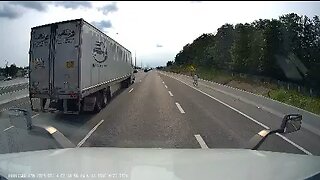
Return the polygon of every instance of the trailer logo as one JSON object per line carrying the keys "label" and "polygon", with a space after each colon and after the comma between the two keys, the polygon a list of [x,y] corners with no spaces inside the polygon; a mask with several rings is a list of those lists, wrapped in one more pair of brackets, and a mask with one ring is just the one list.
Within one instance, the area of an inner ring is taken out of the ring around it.
{"label": "trailer logo", "polygon": [[38,34],[37,37],[35,34],[34,36],[34,44],[33,42],[34,47],[36,47],[47,46],[49,41],[49,35],[42,33]]}
{"label": "trailer logo", "polygon": [[105,44],[101,41],[96,41],[95,46],[93,50],[93,57],[98,63],[102,63],[106,61],[108,57],[107,48]]}
{"label": "trailer logo", "polygon": [[70,29],[65,29],[61,31],[57,36],[57,42],[58,44],[67,43],[72,43],[74,41],[75,31],[74,31]]}

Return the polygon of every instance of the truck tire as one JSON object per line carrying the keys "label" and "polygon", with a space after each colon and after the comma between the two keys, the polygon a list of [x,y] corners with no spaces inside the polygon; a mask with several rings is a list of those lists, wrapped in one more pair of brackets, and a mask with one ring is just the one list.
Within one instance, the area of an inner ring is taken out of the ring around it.
{"label": "truck tire", "polygon": [[102,108],[106,107],[107,103],[108,103],[108,99],[107,94],[108,92],[104,90],[102,93]]}
{"label": "truck tire", "polygon": [[97,93],[96,97],[96,101],[94,109],[93,113],[94,112],[95,113],[99,113],[101,111],[102,107],[102,99],[100,93]]}
{"label": "truck tire", "polygon": [[78,102],[80,103],[79,112],[80,114],[84,114],[85,112],[83,109],[83,99],[82,99]]}
{"label": "truck tire", "polygon": [[131,84],[131,78],[128,78],[126,81],[126,88],[128,88]]}
{"label": "truck tire", "polygon": [[130,83],[130,78],[127,79],[123,81],[122,82],[122,87],[124,88],[128,88]]}
{"label": "truck tire", "polygon": [[110,90],[108,91],[107,92],[107,96],[108,104],[110,102],[112,97],[111,94]]}

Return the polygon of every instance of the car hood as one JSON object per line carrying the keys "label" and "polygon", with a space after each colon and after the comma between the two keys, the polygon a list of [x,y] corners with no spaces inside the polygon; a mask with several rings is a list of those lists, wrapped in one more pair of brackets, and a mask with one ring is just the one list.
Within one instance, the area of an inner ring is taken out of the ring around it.
{"label": "car hood", "polygon": [[72,178],[83,178],[87,179],[94,178],[144,179],[236,179],[305,179],[320,172],[320,156],[313,156],[261,151],[257,151],[242,149],[154,149],[132,148],[107,148],[89,147],[87,148],[74,148],[25,152],[5,154],[0,154],[0,174],[4,177],[8,178],[18,176],[23,176],[30,179],[47,177],[55,179],[59,177]]}

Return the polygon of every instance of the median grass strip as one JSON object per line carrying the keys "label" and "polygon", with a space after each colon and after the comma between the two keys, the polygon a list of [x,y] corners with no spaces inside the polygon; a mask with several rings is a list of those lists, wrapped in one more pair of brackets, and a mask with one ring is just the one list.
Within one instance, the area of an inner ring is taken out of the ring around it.
{"label": "median grass strip", "polygon": [[[288,104],[320,115],[320,97],[311,97],[292,90],[287,90],[279,87],[275,84],[264,82],[257,82],[245,77],[233,76],[229,73],[209,68],[198,68],[196,71],[200,78],[211,81],[230,86],[236,88],[240,89],[257,94]],[[169,71],[173,72],[187,75],[192,76],[189,70],[185,67],[170,66],[165,69],[165,71]]]}

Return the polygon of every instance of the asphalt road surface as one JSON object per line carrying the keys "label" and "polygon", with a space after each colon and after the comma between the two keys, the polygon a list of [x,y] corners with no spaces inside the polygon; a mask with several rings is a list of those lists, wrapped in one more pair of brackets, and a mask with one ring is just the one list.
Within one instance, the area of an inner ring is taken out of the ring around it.
{"label": "asphalt road surface", "polygon": [[[126,147],[151,148],[245,148],[250,138],[261,130],[267,128],[276,128],[280,126],[281,117],[267,111],[265,107],[259,108],[234,96],[230,93],[223,93],[215,89],[215,85],[200,81],[198,87],[192,87],[192,81],[187,77],[153,70],[146,73],[139,71],[136,75],[136,81],[129,88],[120,90],[108,105],[98,114],[65,115],[57,113],[42,113],[33,112],[33,123],[53,126],[78,147]],[[5,111],[0,114],[0,153],[15,152],[56,148],[55,144],[48,137],[31,134],[25,130],[14,127],[10,124],[8,115]],[[300,131],[283,136],[272,135],[259,150],[320,155],[320,135],[304,126]],[[14,107],[30,108],[28,98],[21,98],[2,108]]]}
{"label": "asphalt road surface", "polygon": [[3,87],[15,85],[20,84],[26,83],[28,82],[28,78],[27,78],[19,77],[21,78],[17,78],[7,81],[5,81],[1,80],[0,83],[0,88]]}

